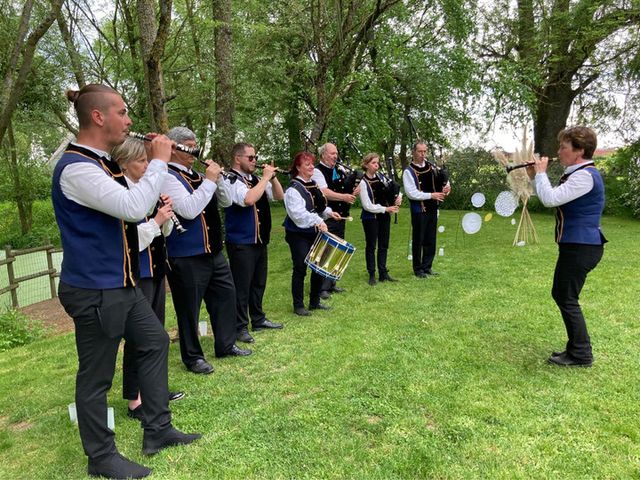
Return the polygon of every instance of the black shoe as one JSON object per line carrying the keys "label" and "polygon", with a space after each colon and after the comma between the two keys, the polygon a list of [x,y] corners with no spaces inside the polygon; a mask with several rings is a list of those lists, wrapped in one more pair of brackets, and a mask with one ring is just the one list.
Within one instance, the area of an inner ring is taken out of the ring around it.
{"label": "black shoe", "polygon": [[331,288],[330,292],[333,293],[341,293],[346,292],[346,290],[335,285]]}
{"label": "black shoe", "polygon": [[427,269],[425,272],[426,275],[431,276],[438,276],[439,274],[431,269]]}
{"label": "black shoe", "polygon": [[566,350],[561,352],[557,351],[553,351],[551,355],[552,357],[556,357],[562,355],[566,353]]}
{"label": "black shoe", "polygon": [[379,273],[379,281],[382,282],[387,281],[392,282],[396,282],[397,280],[391,277],[388,273],[389,272]]}
{"label": "black shoe", "polygon": [[236,356],[248,356],[252,354],[252,351],[249,349],[242,349],[238,347],[234,344],[225,353],[221,355],[216,355],[217,357]]}
{"label": "black shoe", "polygon": [[319,304],[309,306],[309,310],[331,310],[332,307],[329,306],[321,303],[317,303]]}
{"label": "black shoe", "polygon": [[259,323],[252,326],[252,329],[254,332],[267,329],[282,329],[284,325],[280,323],[272,322],[266,318],[265,320]]}
{"label": "black shoe", "polygon": [[253,337],[249,334],[247,330],[244,330],[237,334],[237,341],[239,341],[245,343],[254,343],[255,341]]}
{"label": "black shoe", "polygon": [[377,281],[376,283],[375,275],[370,275],[368,282],[369,285],[372,286],[376,285]]}
{"label": "black shoe", "polygon": [[115,454],[106,456],[99,459],[93,459],[89,458],[88,463],[88,475],[98,477],[106,477],[112,479],[137,479],[149,476],[153,472],[149,468],[131,461],[120,454],[116,452]]}
{"label": "black shoe", "polygon": [[140,421],[144,421],[144,415],[143,411],[142,404],[140,404],[134,409],[133,410],[129,408],[127,410],[127,415],[129,418],[136,419]]}
{"label": "black shoe", "polygon": [[294,308],[294,313],[299,316],[310,316],[312,315],[310,311],[309,311],[303,307],[297,307],[299,308]]}
{"label": "black shoe", "polygon": [[564,367],[591,367],[594,361],[590,360],[580,360],[565,352],[557,356],[553,356],[549,357],[548,362],[549,363]]}
{"label": "black shoe", "polygon": [[425,273],[421,271],[417,271],[416,273],[415,271],[415,276],[419,278],[426,278],[428,275]]}
{"label": "black shoe", "polygon": [[201,434],[194,433],[192,434],[185,434],[171,426],[167,429],[159,433],[152,434],[148,434],[145,432],[143,440],[143,454],[148,455],[153,455],[165,448],[173,446],[189,444],[198,439],[201,438]]}
{"label": "black shoe", "polygon": [[321,299],[325,300],[330,298],[331,297],[331,293],[328,291],[324,290],[319,293],[320,300]]}
{"label": "black shoe", "polygon": [[199,374],[209,374],[214,372],[214,368],[206,360],[202,359],[198,359],[194,364],[188,367],[191,372]]}
{"label": "black shoe", "polygon": [[169,401],[176,401],[181,399],[184,398],[185,394],[184,392],[180,391],[176,392],[169,392]]}

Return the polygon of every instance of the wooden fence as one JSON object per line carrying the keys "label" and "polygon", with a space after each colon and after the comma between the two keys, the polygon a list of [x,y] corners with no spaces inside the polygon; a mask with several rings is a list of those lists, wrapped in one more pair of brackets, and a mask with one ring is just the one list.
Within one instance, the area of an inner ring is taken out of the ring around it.
{"label": "wooden fence", "polygon": [[[55,278],[59,277],[59,273],[54,267],[53,254],[62,252],[62,248],[57,248],[51,245],[19,250],[13,250],[8,244],[5,249],[6,258],[0,261],[0,267],[6,264],[9,284],[7,287],[0,289],[0,295],[11,291],[11,303],[13,308],[19,308],[17,290],[21,282],[48,275],[50,288],[51,298],[57,297]],[[46,252],[47,262],[47,269],[43,271],[33,273],[19,277],[15,276],[13,264],[18,256],[41,252],[42,251]]]}

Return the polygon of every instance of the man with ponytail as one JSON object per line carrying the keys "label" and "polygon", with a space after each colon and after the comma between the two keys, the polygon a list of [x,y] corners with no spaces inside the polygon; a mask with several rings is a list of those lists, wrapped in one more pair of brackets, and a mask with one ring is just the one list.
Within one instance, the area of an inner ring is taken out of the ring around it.
{"label": "man with ponytail", "polygon": [[166,175],[173,142],[163,136],[156,136],[151,145],[151,161],[143,178],[129,189],[120,169],[107,153],[125,140],[131,124],[124,101],[116,91],[104,85],[90,84],[77,91],[67,91],[67,97],[74,105],[79,121],[79,132],[76,141],[71,143],[53,171],[52,200],[65,254],[60,278],[59,298],[66,311],[74,320],[79,365],[76,380],[76,406],[80,436],[88,462],[88,475],[112,478],[144,478],[152,471],[120,455],[115,444],[115,433],[107,425],[107,393],[112,384],[118,348],[122,337],[136,345],[141,395],[144,401],[144,422],[143,453],[150,455],[172,445],[187,444],[199,438],[200,434],[185,434],[173,428],[168,404],[167,363],[169,339],[139,287],[137,224],[157,201]]}

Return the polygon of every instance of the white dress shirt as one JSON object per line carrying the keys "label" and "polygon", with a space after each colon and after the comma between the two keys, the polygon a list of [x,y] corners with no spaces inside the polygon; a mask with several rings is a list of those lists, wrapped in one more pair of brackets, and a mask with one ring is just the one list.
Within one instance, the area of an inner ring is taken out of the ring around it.
{"label": "white dress shirt", "polygon": [[536,174],[533,185],[537,195],[545,207],[555,207],[563,205],[584,195],[590,191],[594,185],[592,175],[586,171],[582,170],[572,173],[577,169],[587,164],[593,164],[593,161],[589,160],[575,165],[570,166],[565,169],[564,174],[571,173],[566,182],[552,188],[546,172]]}
{"label": "white dress shirt", "polygon": [[[171,174],[166,176],[162,191],[172,199],[173,205],[173,210],[182,217],[186,219],[193,219],[200,215],[211,200],[214,194],[217,194],[218,205],[223,208],[227,207],[232,204],[229,189],[221,174],[215,183],[204,177],[202,184],[194,191],[190,193],[180,181]],[[191,171],[183,165],[172,162],[170,164],[185,172],[191,173]]]}
{"label": "white dress shirt", "polygon": [[[423,192],[419,190],[416,186],[415,179],[414,175],[409,171],[408,167],[403,173],[403,184],[405,193],[409,199],[419,201],[425,200],[429,200],[432,198],[430,192]],[[424,167],[426,163],[416,164],[412,162],[417,167]]]}
{"label": "white dress shirt", "polygon": [[[83,162],[79,162],[68,165],[63,170],[60,177],[60,187],[65,197],[81,205],[120,219],[131,222],[136,222],[142,219],[158,200],[161,188],[167,174],[167,164],[159,159],[154,159],[150,162],[145,174],[138,183],[129,189],[118,183],[108,176],[102,168],[94,164]],[[82,144],[71,143],[90,150],[103,157],[110,158],[108,153]]]}
{"label": "white dress shirt", "polygon": [[[242,207],[246,207],[244,201],[248,192],[249,192],[249,188],[244,182],[238,179],[233,183],[227,181],[230,192],[232,202]],[[268,183],[265,189],[265,192],[269,201],[273,201],[273,191],[271,183]],[[234,170],[245,178],[249,180],[250,179],[250,175],[240,171]]]}
{"label": "white dress shirt", "polygon": [[[140,223],[137,226],[139,246],[139,251],[143,251],[145,249],[153,242],[154,238],[162,234],[166,237],[170,235],[173,229],[173,222],[170,220],[164,223],[161,229],[153,218],[146,222]],[[125,176],[125,180],[131,189],[135,184],[131,179]],[[150,215],[153,211],[153,207],[152,207],[146,216]]]}
{"label": "white dress shirt", "polygon": [[[386,213],[386,207],[379,204],[374,204],[369,194],[369,188],[366,186],[361,186],[360,195],[361,205],[364,210],[375,214]],[[364,183],[370,177],[366,176],[362,179]]]}
{"label": "white dress shirt", "polygon": [[[314,167],[314,171],[311,180],[315,181],[318,186],[321,190],[328,188],[328,185],[324,176],[324,175],[320,169]],[[323,162],[319,162],[322,164],[326,167],[331,168]]]}
{"label": "white dress shirt", "polygon": [[[287,214],[292,221],[300,228],[304,229],[314,227],[330,216],[333,210],[328,206],[319,216],[317,213],[309,212],[306,208],[306,204],[305,200],[299,192],[294,187],[289,187],[285,193],[284,203]],[[300,177],[297,178],[304,182],[304,180]]]}

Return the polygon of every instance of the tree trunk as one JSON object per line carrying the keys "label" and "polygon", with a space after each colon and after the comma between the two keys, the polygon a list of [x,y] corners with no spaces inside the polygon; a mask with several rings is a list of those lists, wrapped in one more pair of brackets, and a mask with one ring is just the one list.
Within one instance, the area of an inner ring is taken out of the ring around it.
{"label": "tree trunk", "polygon": [[230,152],[235,140],[235,129],[234,120],[235,108],[233,83],[232,32],[231,28],[232,14],[232,0],[213,0],[215,27],[214,35],[216,80],[215,85],[215,111],[214,115],[215,131],[213,137],[213,159],[222,165],[229,163]]}
{"label": "tree trunk", "polygon": [[319,109],[315,117],[310,137],[311,141],[315,143],[319,146],[318,143],[325,129],[327,120],[327,112],[323,109]]}
{"label": "tree trunk", "polygon": [[291,97],[285,119],[285,123],[288,134],[288,147],[289,155],[287,163],[288,165],[290,160],[292,160],[296,154],[304,149],[304,146],[301,138],[302,122],[300,117],[299,100],[295,92]]}
{"label": "tree trunk", "polygon": [[76,78],[76,82],[79,89],[85,86],[86,82],[80,54],[79,53],[74,43],[72,35],[65,20],[62,10],[58,14],[57,19],[57,23],[68,53],[75,78]]}
{"label": "tree trunk", "polygon": [[537,108],[534,117],[534,151],[543,155],[555,156],[558,149],[557,134],[566,127],[566,122],[570,112],[573,101],[575,97],[575,92],[571,89],[571,85],[567,83],[550,83],[546,87],[543,93],[539,94],[537,100]]}
{"label": "tree trunk", "polygon": [[[138,64],[141,57],[139,42],[140,40],[136,32],[133,5],[132,7],[133,0],[121,0],[116,4],[120,6],[126,32],[126,36],[132,65]],[[145,83],[144,68],[141,76],[139,69],[135,69],[132,73],[132,79],[135,85],[135,91],[139,92],[132,107],[137,118],[141,119],[146,118],[150,118],[149,110],[143,93],[146,92]]]}
{"label": "tree trunk", "polygon": [[20,173],[18,166],[17,153],[11,121],[7,128],[7,138],[9,146],[9,170],[14,191],[14,198],[18,210],[18,214],[21,227],[21,234],[26,234],[31,230],[32,222],[32,203],[25,194],[25,191],[22,187]]}
{"label": "tree trunk", "polygon": [[213,118],[212,114],[213,110],[212,105],[214,96],[214,92],[209,88],[208,65],[203,61],[203,57],[201,49],[200,33],[196,21],[195,0],[185,0],[186,18],[189,28],[194,51],[194,57],[196,73],[201,85],[206,85],[208,88],[201,88],[201,95],[199,103],[202,112],[204,112],[204,120],[202,123],[202,130],[194,132],[203,145],[207,143],[210,127],[213,122]]}
{"label": "tree trunk", "polygon": [[151,130],[163,133],[168,130],[168,120],[164,105],[165,97],[161,61],[164,51],[171,19],[171,12],[172,0],[160,0],[160,20],[156,28],[155,0],[138,0],[137,6],[142,52],[149,104],[151,112],[150,119]]}

